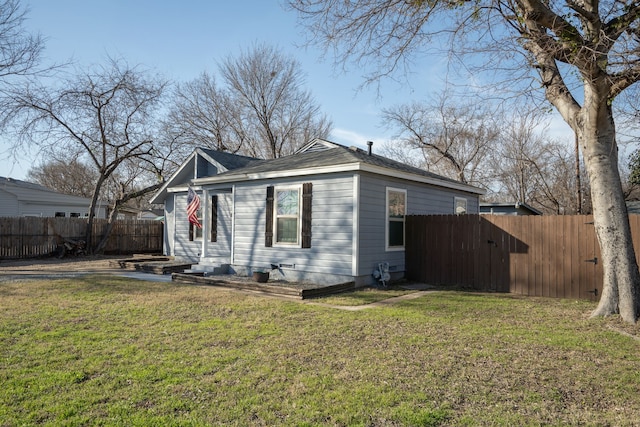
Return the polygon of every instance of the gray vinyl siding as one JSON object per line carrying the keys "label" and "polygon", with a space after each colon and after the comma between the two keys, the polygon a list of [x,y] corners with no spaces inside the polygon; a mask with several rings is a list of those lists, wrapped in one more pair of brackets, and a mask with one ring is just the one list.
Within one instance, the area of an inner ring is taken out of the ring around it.
{"label": "gray vinyl siding", "polygon": [[[187,205],[187,193],[176,193],[169,196],[165,201],[166,233],[174,238],[165,238],[166,254],[193,261],[197,261],[200,257],[213,259],[221,263],[229,263],[231,250],[231,233],[233,217],[233,195],[226,193],[218,193],[218,211],[217,242],[211,242],[210,235],[210,224],[205,222],[210,222],[211,196],[217,194],[213,191],[208,193],[205,201],[204,192],[200,191],[198,193],[201,198],[202,209],[204,214],[206,205],[207,218],[203,218],[203,234],[202,239],[189,240],[189,224],[186,213]],[[205,250],[203,254],[203,240],[204,239]]]}
{"label": "gray vinyl siding", "polygon": [[164,247],[163,251],[165,255],[174,256],[176,255],[175,250],[175,241],[176,237],[175,228],[175,194],[170,194],[165,200],[164,205],[165,213],[164,218],[165,220]]}
{"label": "gray vinyl siding", "polygon": [[360,180],[359,221],[359,251],[358,276],[365,276],[370,275],[380,262],[388,262],[391,272],[401,272],[405,270],[404,250],[387,251],[385,241],[386,219],[386,188],[390,187],[407,191],[407,214],[454,214],[454,203],[455,197],[463,197],[467,199],[467,207],[468,213],[478,213],[478,196],[473,194],[391,178],[385,178],[369,174],[362,174]]}
{"label": "gray vinyl siding", "polygon": [[[58,193],[39,186],[35,184],[19,181],[13,181],[10,183],[3,183],[3,189],[0,189],[0,216],[27,216],[54,217],[57,212],[64,212],[66,217],[69,217],[71,213],[78,213],[82,218],[89,211],[90,199]],[[99,202],[95,210],[97,218],[106,218],[106,206],[105,202]]]}
{"label": "gray vinyl siding", "polygon": [[227,264],[230,262],[231,246],[231,238],[233,211],[233,198],[232,194],[224,193],[216,194],[211,192],[208,198],[208,210],[212,208],[211,201],[212,195],[218,195],[217,236],[216,242],[211,242],[211,234],[209,228],[211,224],[211,215],[207,219],[207,230],[205,231],[206,251],[205,256],[208,258],[215,258],[218,262]]}
{"label": "gray vinyl siding", "polygon": [[0,217],[15,217],[20,216],[19,209],[19,205],[17,197],[13,194],[0,189]]}
{"label": "gray vinyl siding", "polygon": [[187,205],[187,193],[174,194],[175,205],[174,214],[175,238],[174,243],[175,256],[181,258],[193,261],[197,261],[201,254],[202,250],[202,241],[201,239],[189,241],[189,224],[186,213]]}
{"label": "gray vinyl siding", "polygon": [[[273,181],[264,181],[236,185],[235,240],[233,264],[256,268],[264,268],[274,264],[296,265],[294,270],[299,271],[346,276],[352,276],[353,220],[353,178],[350,174]],[[292,185],[302,184],[307,182],[312,182],[312,239],[311,248],[306,248],[279,246],[265,247],[265,226],[266,190],[267,186]]]}

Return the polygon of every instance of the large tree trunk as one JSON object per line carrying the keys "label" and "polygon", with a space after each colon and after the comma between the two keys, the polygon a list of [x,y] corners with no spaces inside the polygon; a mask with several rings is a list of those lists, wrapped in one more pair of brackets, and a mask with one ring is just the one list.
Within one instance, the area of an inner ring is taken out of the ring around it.
{"label": "large tree trunk", "polygon": [[102,254],[107,244],[109,238],[111,234],[117,218],[118,210],[118,205],[112,209],[109,215],[106,230],[105,228],[103,236],[99,242],[93,250],[93,254]]}
{"label": "large tree trunk", "polygon": [[96,214],[95,209],[98,204],[97,203],[102,186],[106,179],[106,176],[101,171],[100,175],[94,187],[93,196],[90,204],[89,211],[89,215],[85,234],[85,238],[87,253],[91,255],[94,254],[93,239],[93,224]]}
{"label": "large tree trunk", "polygon": [[156,190],[160,188],[164,183],[164,179],[155,184],[144,188],[143,189],[125,194],[123,187],[121,197],[116,200],[111,208],[106,229],[102,238],[94,249],[94,253],[100,254],[104,251],[115,224],[120,207],[125,205],[128,200],[134,199]]}
{"label": "large tree trunk", "polygon": [[618,152],[615,136],[615,127],[610,106],[590,90],[585,90],[585,102],[579,122],[584,157],[591,188],[595,229],[600,247],[604,274],[602,294],[599,305],[591,316],[606,316],[619,313],[626,322],[635,323],[638,318],[640,304],[638,303],[640,279],[620,177],[618,167]]}

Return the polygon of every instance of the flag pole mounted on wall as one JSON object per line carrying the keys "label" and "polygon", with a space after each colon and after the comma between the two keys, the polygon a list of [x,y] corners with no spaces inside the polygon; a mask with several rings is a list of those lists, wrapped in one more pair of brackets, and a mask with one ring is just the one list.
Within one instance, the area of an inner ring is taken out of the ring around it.
{"label": "flag pole mounted on wall", "polygon": [[187,205],[187,213],[188,219],[190,224],[193,224],[199,228],[203,228],[197,218],[197,212],[200,207],[201,201],[200,203],[200,198],[196,192],[190,187],[188,188]]}

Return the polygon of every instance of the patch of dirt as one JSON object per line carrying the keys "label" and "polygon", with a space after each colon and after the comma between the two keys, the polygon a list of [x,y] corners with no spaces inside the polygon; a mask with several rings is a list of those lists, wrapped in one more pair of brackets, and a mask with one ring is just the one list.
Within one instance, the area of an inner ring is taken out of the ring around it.
{"label": "patch of dirt", "polygon": [[628,323],[624,321],[617,315],[605,319],[608,328],[619,333],[633,338],[638,341],[640,341],[640,321],[633,324]]}
{"label": "patch of dirt", "polygon": [[9,274],[34,274],[39,273],[43,274],[57,272],[91,271],[110,270],[114,268],[110,265],[110,261],[124,258],[127,256],[115,256],[98,255],[94,256],[71,256],[60,259],[55,257],[12,260],[0,260],[0,275]]}

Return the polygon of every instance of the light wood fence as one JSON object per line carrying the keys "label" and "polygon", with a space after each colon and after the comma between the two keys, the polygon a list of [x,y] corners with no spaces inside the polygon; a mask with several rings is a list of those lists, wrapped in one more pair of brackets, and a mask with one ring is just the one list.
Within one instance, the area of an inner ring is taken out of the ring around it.
{"label": "light wood fence", "polygon": [[[79,218],[52,218],[30,217],[11,218],[3,217],[0,221],[0,259],[25,258],[45,256],[54,252],[58,246],[63,243],[65,239],[84,240],[85,236],[87,220]],[[162,251],[163,233],[163,224],[159,221],[131,220],[117,220],[114,226],[105,249],[105,253],[118,254],[143,253],[156,253]],[[107,219],[94,219],[93,228],[94,243],[99,241],[103,236],[107,226]]]}
{"label": "light wood fence", "polygon": [[[407,216],[406,275],[408,279],[432,284],[455,285],[483,291],[509,292],[523,295],[597,300],[602,290],[602,263],[592,216],[512,216],[490,215],[444,215],[440,216]],[[629,215],[637,257],[640,249],[640,215]]]}

